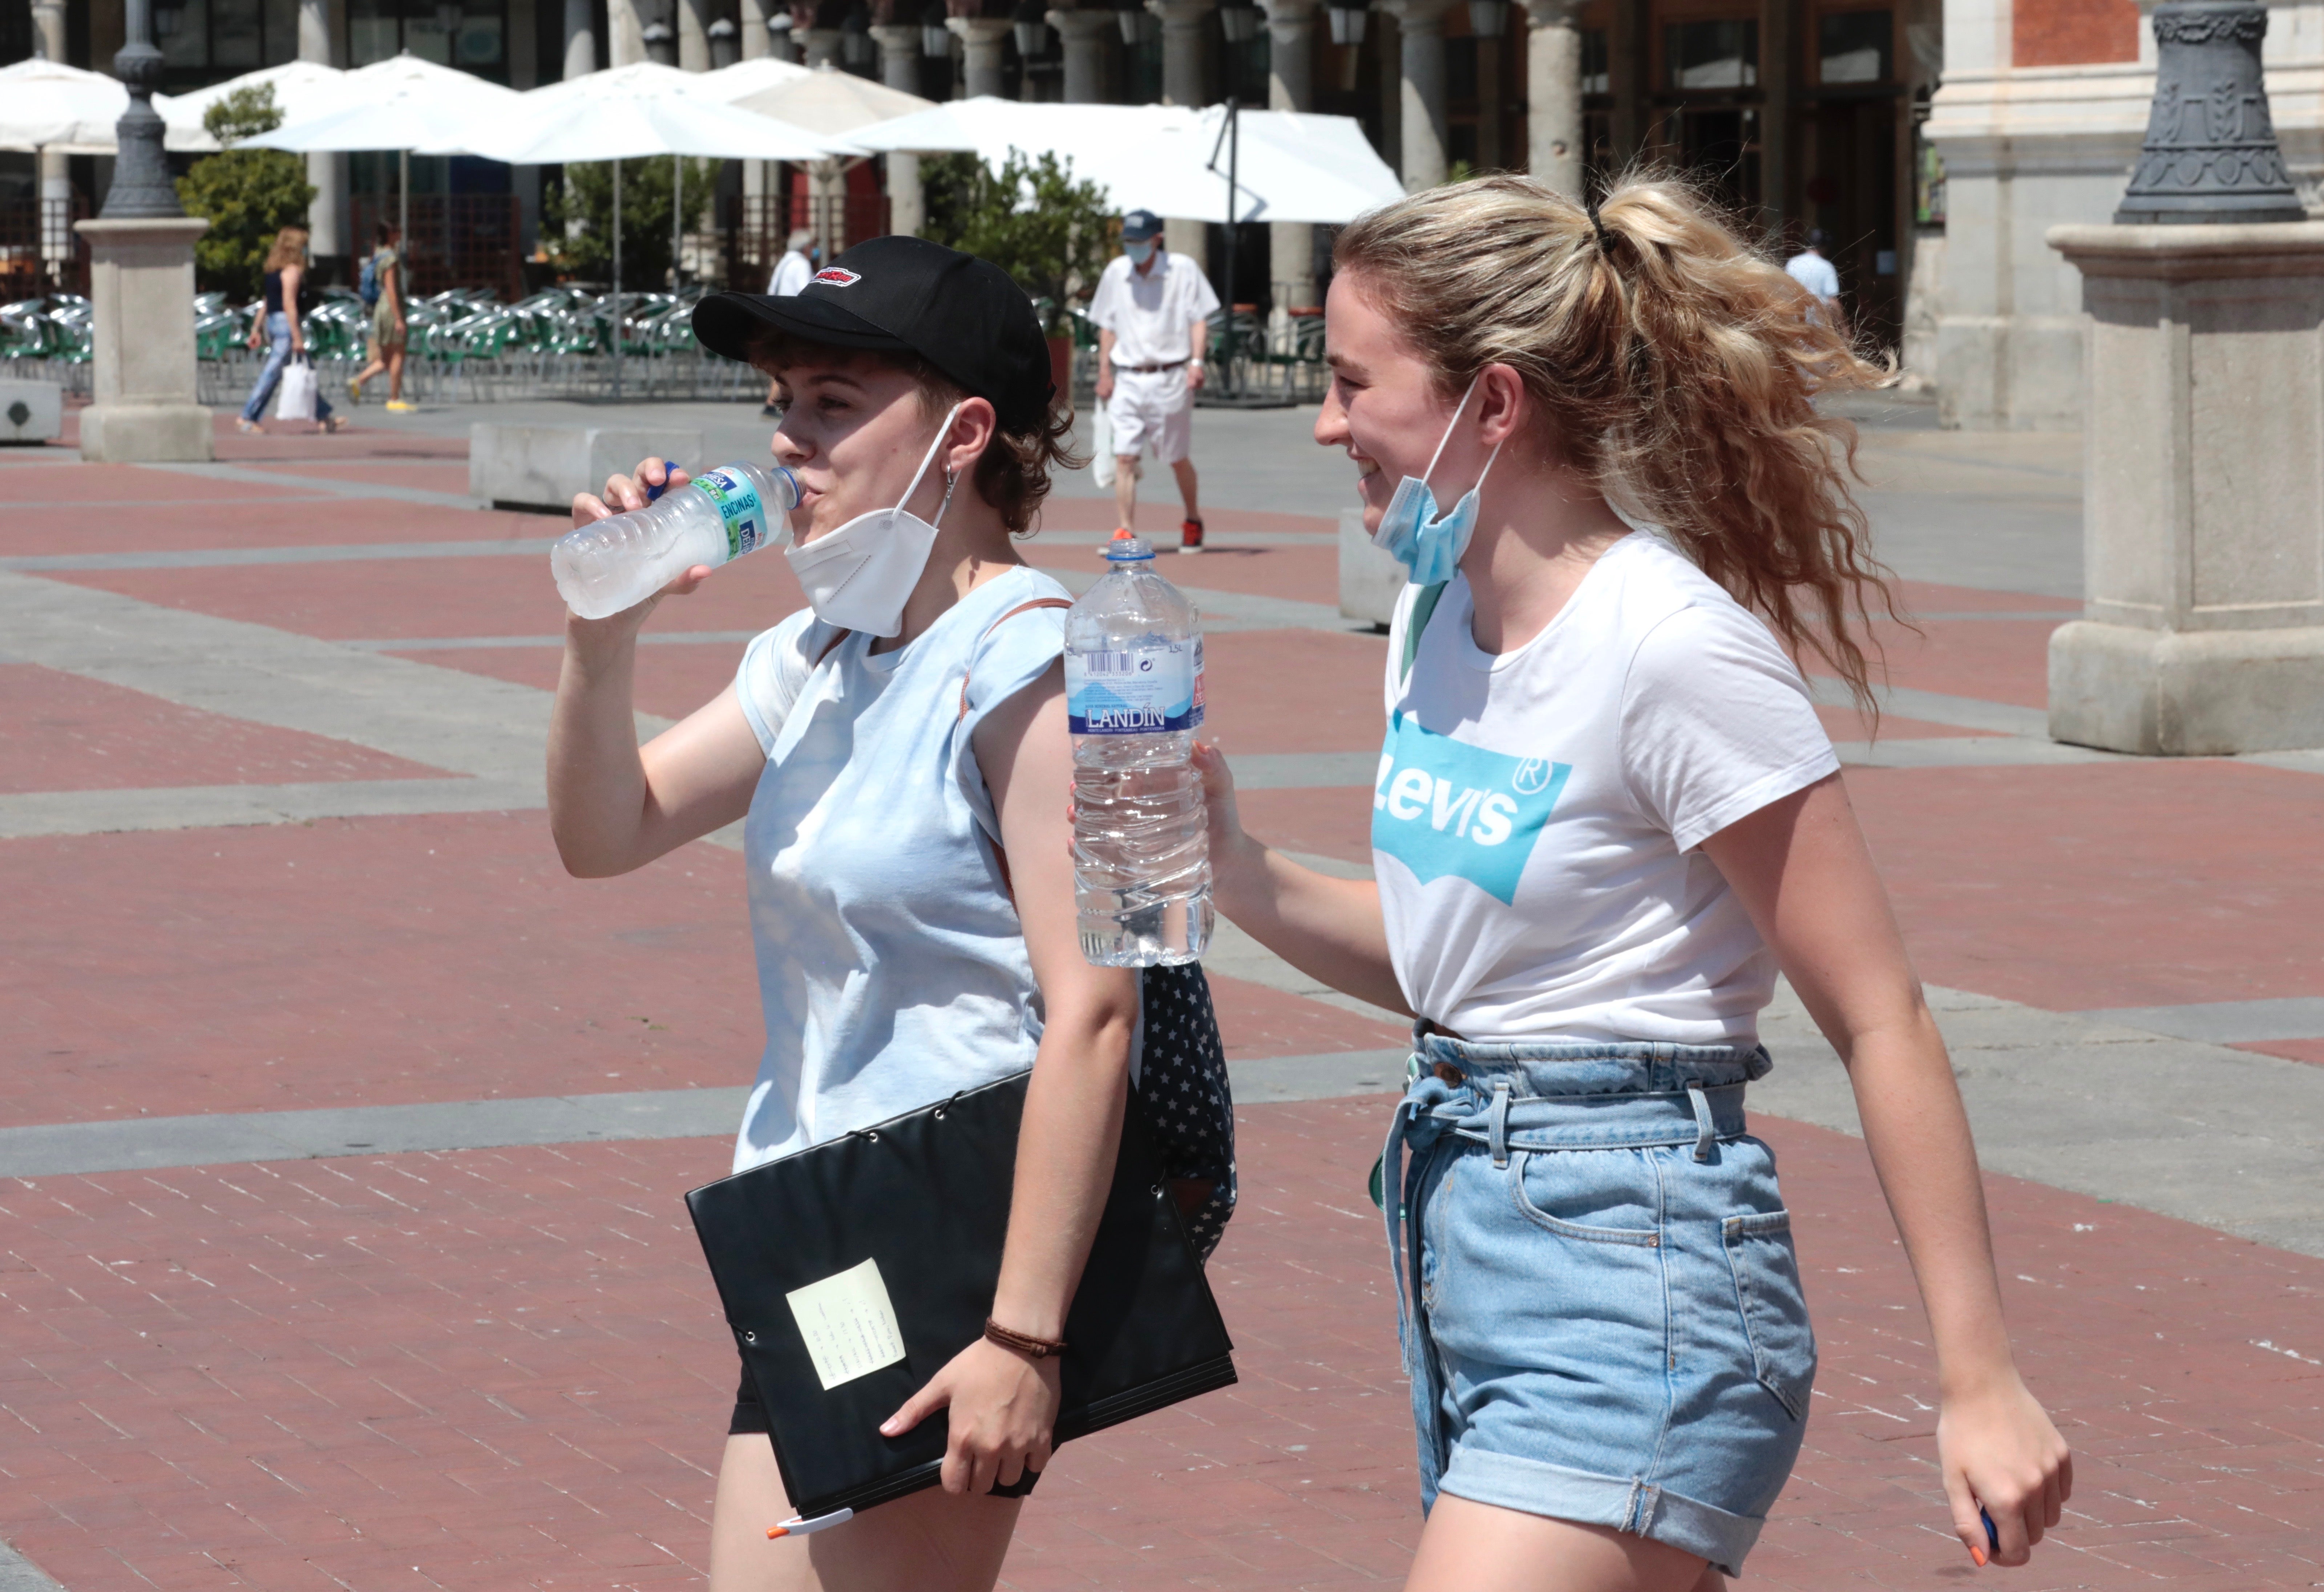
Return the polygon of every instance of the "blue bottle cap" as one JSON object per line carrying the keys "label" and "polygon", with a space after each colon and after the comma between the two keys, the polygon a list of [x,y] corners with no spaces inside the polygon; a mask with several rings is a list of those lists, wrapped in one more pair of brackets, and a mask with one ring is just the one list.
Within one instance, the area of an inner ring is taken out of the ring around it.
{"label": "blue bottle cap", "polygon": [[1153,560],[1155,555],[1151,547],[1125,529],[1117,529],[1102,554],[1109,562],[1121,563]]}

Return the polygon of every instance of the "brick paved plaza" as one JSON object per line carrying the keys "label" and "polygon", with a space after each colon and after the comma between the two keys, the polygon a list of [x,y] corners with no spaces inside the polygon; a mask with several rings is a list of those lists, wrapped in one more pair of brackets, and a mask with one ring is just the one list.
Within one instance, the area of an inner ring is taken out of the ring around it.
{"label": "brick paved plaza", "polygon": [[[734,1359],[679,1199],[720,1173],[760,1040],[738,851],[716,836],[631,879],[581,884],[558,867],[542,814],[541,748],[562,615],[542,557],[558,521],[468,505],[462,410],[383,421],[368,408],[343,437],[222,437],[215,466],[83,466],[68,449],[0,451],[0,1589],[658,1587],[698,1585]],[[2079,450],[2073,437],[1942,434],[1904,408],[1868,426],[1868,505],[1923,633],[1887,627],[1892,686],[1877,741],[1834,689],[1825,713],[1958,1062],[1987,1164],[2006,1299],[2026,1372],[2077,1449],[2078,1488],[2065,1522],[2014,1588],[2324,1587],[2324,753],[2152,763],[2053,746],[2043,735],[2045,636],[2079,610]],[[1212,1267],[1238,1352],[1240,1385],[1065,1449],[1028,1511],[1004,1582],[1014,1588],[1395,1587],[1420,1524],[1379,1225],[1362,1188],[1402,1063],[1393,1019],[1316,987],[1224,925],[1210,966],[1240,1099],[1243,1204]],[[1971,1580],[1936,1488],[1928,1338],[1835,1062],[1786,993],[1766,1020],[1778,1072],[1753,1091],[1757,1129],[1781,1155],[1824,1355],[1805,1455],[1748,1569],[1751,1586],[1931,1587]],[[1166,565],[1206,611],[1213,724],[1239,769],[1250,827],[1342,872],[1365,867],[1383,640],[1337,616],[1334,527],[1345,468],[1298,442],[1306,415],[1201,415],[1213,552]],[[641,717],[687,713],[729,679],[744,640],[802,601],[781,558],[747,560],[656,616],[638,671]],[[1111,512],[1084,477],[1061,489],[1028,557],[1085,584]],[[751,410],[674,405],[719,448],[764,447]],[[1157,479],[1146,524],[1176,520]]]}

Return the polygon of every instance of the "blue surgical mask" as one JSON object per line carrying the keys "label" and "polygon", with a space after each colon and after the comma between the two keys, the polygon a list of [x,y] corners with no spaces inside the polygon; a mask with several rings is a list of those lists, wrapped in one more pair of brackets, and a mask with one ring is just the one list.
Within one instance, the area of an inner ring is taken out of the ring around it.
{"label": "blue surgical mask", "polygon": [[1480,375],[1469,385],[1422,478],[1402,477],[1371,539],[1408,568],[1413,584],[1434,584],[1451,580],[1473,534],[1481,486],[1501,448],[1497,443],[1477,483],[1440,519],[1433,492],[1426,483],[1459,422]]}
{"label": "blue surgical mask", "polygon": [[1125,241],[1123,245],[1125,253],[1134,266],[1143,266],[1154,256],[1157,245],[1152,240],[1139,241]]}

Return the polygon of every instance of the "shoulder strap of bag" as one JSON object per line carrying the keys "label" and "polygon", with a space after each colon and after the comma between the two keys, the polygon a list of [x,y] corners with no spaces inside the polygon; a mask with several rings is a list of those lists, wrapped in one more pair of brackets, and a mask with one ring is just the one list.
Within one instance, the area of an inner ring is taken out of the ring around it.
{"label": "shoulder strap of bag", "polygon": [[[993,620],[978,640],[978,647],[1001,624],[1026,612],[1040,609],[1071,609],[1072,602],[1058,598],[1042,598],[1028,601],[1011,609]],[[965,719],[969,709],[968,694],[973,658],[973,649],[969,667],[964,669],[960,694],[957,719]]]}
{"label": "shoulder strap of bag", "polygon": [[[1068,600],[1056,598],[1034,599],[1013,608],[994,619],[978,639],[978,645],[1001,624],[1023,612],[1038,609],[1069,609],[1072,605]],[[810,672],[818,667],[852,633],[844,628],[835,630],[810,664]],[[968,690],[973,664],[973,654],[971,668],[964,670],[957,717],[964,719],[968,711]]]}
{"label": "shoulder strap of bag", "polygon": [[1415,664],[1422,636],[1449,583],[1436,583],[1422,588],[1413,605],[1405,633],[1398,674],[1399,686],[1407,682]]}

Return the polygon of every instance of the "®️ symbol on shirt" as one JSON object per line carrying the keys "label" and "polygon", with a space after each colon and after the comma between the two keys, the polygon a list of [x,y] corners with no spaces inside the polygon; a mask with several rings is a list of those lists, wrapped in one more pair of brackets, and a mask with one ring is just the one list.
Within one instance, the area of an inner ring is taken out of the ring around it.
{"label": "\u00ae\ufe0f symbol on shirt", "polygon": [[853,285],[862,280],[861,274],[851,270],[835,266],[829,266],[816,272],[812,279],[812,282],[842,287]]}
{"label": "\u00ae\ufe0f symbol on shirt", "polygon": [[1537,838],[1571,772],[1570,765],[1499,753],[1435,733],[1400,712],[1390,724],[1374,790],[1373,848],[1404,862],[1422,885],[1448,875],[1464,878],[1506,905],[1510,903]]}

